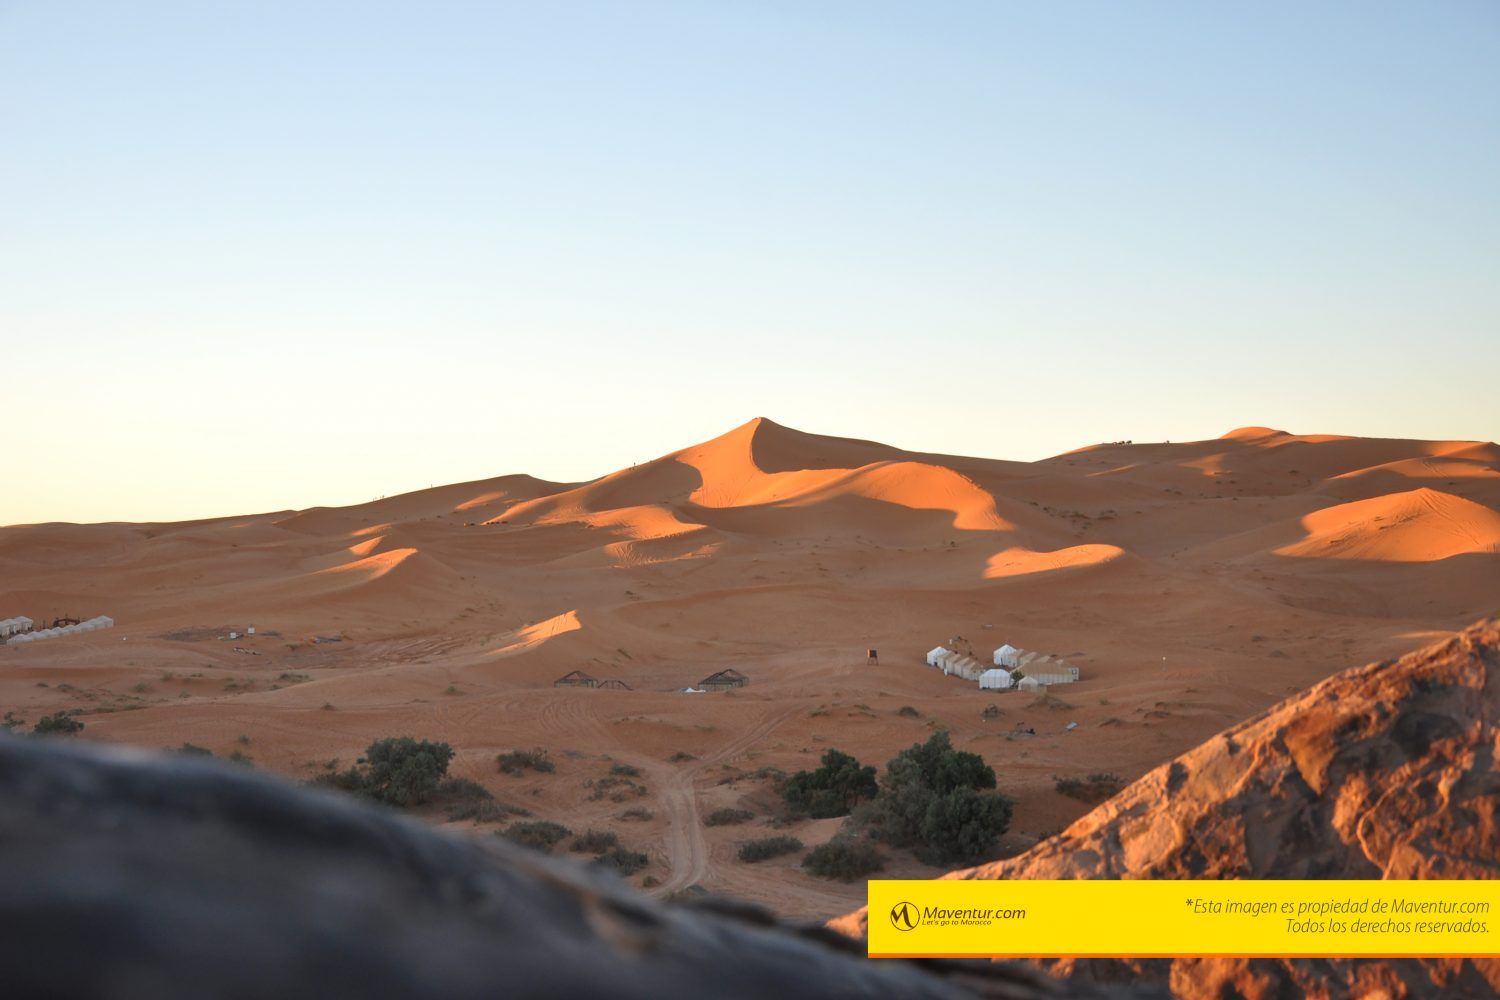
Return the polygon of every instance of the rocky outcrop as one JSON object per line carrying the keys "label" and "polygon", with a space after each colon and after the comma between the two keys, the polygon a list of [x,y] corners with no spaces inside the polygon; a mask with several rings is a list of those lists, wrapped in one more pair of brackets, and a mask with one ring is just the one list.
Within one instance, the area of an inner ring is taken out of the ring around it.
{"label": "rocky outcrop", "polygon": [[228,997],[302,998],[679,997],[1042,997],[1122,995],[1136,991],[1062,985],[1034,970],[978,964],[870,962],[858,945],[821,927],[787,928],[759,909],[710,899],[692,906],[663,904],[638,894],[616,879],[486,838],[458,837],[330,793],[306,789],[226,764],[70,742],[0,736],[0,996],[156,1000]]}
{"label": "rocky outcrop", "polygon": [[[1500,624],[1492,620],[1417,653],[1341,673],[1158,768],[1068,828],[1025,854],[945,876],[970,879],[1144,878],[1165,879],[1314,878],[1500,878],[1500,729]],[[1492,996],[1500,991],[1500,961],[1181,959],[1137,962],[1086,960],[1044,963],[1072,981],[1143,980],[1167,983],[1176,995],[1199,997],[1362,996]],[[830,924],[848,934],[863,935],[864,915],[860,911]]]}

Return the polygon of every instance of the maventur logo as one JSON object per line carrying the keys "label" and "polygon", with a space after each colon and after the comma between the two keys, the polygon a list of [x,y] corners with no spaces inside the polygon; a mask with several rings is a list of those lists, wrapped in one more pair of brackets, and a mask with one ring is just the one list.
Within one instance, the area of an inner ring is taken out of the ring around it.
{"label": "maventur logo", "polygon": [[893,925],[897,930],[909,931],[920,925],[921,917],[918,907],[912,903],[903,901],[894,905],[890,913],[890,918]]}

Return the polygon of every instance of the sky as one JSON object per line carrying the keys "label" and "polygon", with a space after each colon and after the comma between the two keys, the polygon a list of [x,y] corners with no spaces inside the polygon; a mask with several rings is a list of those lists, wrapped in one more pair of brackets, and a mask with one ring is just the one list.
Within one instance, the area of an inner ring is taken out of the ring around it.
{"label": "sky", "polygon": [[0,0],[0,455],[0,523],[178,519],[337,504],[514,472],[579,481],[713,437],[759,414],[803,430],[879,440],[915,450],[1031,460],[1103,440],[1206,439],[1247,424],[1318,433],[1449,439],[1500,439],[1500,5],[1488,0],[1416,3],[784,2],[95,2]]}

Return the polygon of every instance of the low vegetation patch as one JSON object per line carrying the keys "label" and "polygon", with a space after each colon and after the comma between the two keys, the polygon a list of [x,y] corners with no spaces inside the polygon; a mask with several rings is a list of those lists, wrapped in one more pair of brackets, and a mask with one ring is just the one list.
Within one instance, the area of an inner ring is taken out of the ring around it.
{"label": "low vegetation patch", "polygon": [[816,876],[847,882],[851,882],[883,869],[885,860],[873,844],[863,838],[849,837],[839,837],[815,848],[804,858],[803,867]]}
{"label": "low vegetation patch", "polygon": [[33,733],[37,735],[50,735],[71,736],[80,732],[85,728],[84,724],[64,711],[54,714],[41,717],[33,727]]}
{"label": "low vegetation patch", "polygon": [[613,869],[623,876],[628,876],[636,873],[645,868],[649,861],[647,855],[621,847],[615,846],[601,853],[595,860],[595,864],[607,868]]}
{"label": "low vegetation patch", "polygon": [[541,773],[551,773],[555,771],[555,766],[546,750],[537,748],[529,750],[518,749],[499,754],[497,760],[500,772],[517,776],[529,769]]}
{"label": "low vegetation patch", "polygon": [[577,836],[570,846],[569,851],[576,853],[585,853],[600,854],[618,846],[618,835],[611,831],[605,831],[589,829]]}
{"label": "low vegetation patch", "polygon": [[898,716],[912,718],[919,718],[922,714],[912,706],[907,705],[901,707],[896,713]]}
{"label": "low vegetation patch", "polygon": [[611,801],[621,803],[645,796],[648,792],[646,786],[627,777],[611,774],[598,779],[592,779],[585,783],[585,787],[591,788],[589,799],[595,801],[607,798]]}
{"label": "low vegetation patch", "polygon": [[533,820],[513,823],[498,835],[516,844],[544,852],[550,852],[553,847],[569,836],[571,831],[566,827],[558,823],[544,820]]}
{"label": "low vegetation patch", "polygon": [[735,808],[720,808],[708,814],[704,821],[705,825],[710,827],[726,825],[736,825],[744,823],[754,818],[754,814],[747,810]]}
{"label": "low vegetation patch", "polygon": [[625,810],[619,814],[618,818],[623,821],[649,821],[654,817],[654,813],[649,809],[637,806]]}
{"label": "low vegetation patch", "polygon": [[1114,796],[1125,787],[1125,779],[1116,774],[1104,772],[1100,772],[1081,777],[1054,777],[1056,790],[1062,794],[1089,804],[1099,804]]}
{"label": "low vegetation patch", "polygon": [[628,777],[638,777],[642,774],[640,768],[626,763],[615,763],[611,765],[610,772],[611,775]]}
{"label": "low vegetation patch", "polygon": [[797,837],[785,835],[781,835],[743,842],[739,847],[737,856],[742,862],[754,863],[801,851],[804,845]]}

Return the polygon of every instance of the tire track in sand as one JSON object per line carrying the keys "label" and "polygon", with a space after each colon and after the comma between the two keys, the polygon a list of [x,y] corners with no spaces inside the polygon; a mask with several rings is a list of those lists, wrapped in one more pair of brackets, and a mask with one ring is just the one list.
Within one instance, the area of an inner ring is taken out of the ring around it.
{"label": "tire track in sand", "polygon": [[752,728],[718,750],[687,766],[653,765],[653,771],[661,789],[661,802],[669,822],[666,846],[671,868],[670,874],[655,891],[657,895],[665,895],[683,890],[694,884],[701,883],[708,873],[709,854],[699,810],[695,779],[710,766],[724,762],[744,752],[768,736],[778,726],[798,710],[794,708],[768,714]]}

